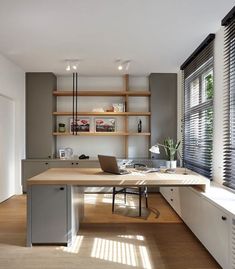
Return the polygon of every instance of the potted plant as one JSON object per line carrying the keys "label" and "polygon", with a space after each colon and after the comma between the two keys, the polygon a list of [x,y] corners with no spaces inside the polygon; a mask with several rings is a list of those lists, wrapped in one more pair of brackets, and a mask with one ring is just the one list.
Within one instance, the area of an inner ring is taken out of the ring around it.
{"label": "potted plant", "polygon": [[166,162],[166,167],[171,169],[175,169],[177,165],[177,160],[174,158],[177,158],[176,154],[178,150],[179,146],[181,142],[182,141],[179,141],[175,143],[173,139],[171,138],[166,138],[162,146],[164,147],[165,152],[168,159]]}

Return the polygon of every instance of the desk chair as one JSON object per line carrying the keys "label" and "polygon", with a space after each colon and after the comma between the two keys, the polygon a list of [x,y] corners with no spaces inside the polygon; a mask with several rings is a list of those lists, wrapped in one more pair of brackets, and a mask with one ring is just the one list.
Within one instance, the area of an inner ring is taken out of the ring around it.
{"label": "desk chair", "polygon": [[[114,213],[115,202],[115,198],[116,194],[123,193],[124,195],[124,202],[126,205],[126,198],[127,194],[138,195],[139,197],[139,217],[141,217],[141,212],[142,196],[146,197],[145,198],[146,206],[147,209],[148,207],[148,202],[147,198],[148,196],[147,187],[134,187],[122,188],[118,190],[117,189],[116,187],[113,187],[112,208],[112,213]],[[146,167],[146,165],[142,164],[134,164],[134,168],[144,166],[142,167]]]}

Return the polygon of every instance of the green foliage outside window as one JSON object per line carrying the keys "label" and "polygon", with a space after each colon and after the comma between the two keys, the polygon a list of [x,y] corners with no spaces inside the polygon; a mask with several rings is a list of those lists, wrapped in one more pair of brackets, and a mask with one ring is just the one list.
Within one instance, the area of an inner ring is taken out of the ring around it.
{"label": "green foliage outside window", "polygon": [[[208,154],[212,155],[213,131],[213,109],[211,106],[210,108],[206,110],[206,123],[205,127],[206,131],[206,138],[205,142],[209,145],[209,150]],[[209,74],[209,75],[205,77],[205,92],[207,100],[213,98],[214,89],[213,82],[213,78],[212,74]]]}
{"label": "green foliage outside window", "polygon": [[206,95],[207,99],[212,99],[213,97],[213,78],[212,74],[209,74],[209,75],[205,77],[205,85],[206,85],[205,89],[206,91]]}

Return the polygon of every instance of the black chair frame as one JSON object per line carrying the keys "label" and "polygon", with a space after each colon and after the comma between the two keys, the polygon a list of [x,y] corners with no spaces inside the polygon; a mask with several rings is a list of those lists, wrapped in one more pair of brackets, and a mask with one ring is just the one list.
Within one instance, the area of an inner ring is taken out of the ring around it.
{"label": "black chair frame", "polygon": [[148,208],[148,202],[147,197],[148,199],[147,187],[138,187],[138,191],[137,192],[133,191],[129,191],[128,189],[134,189],[132,188],[123,188],[119,190],[116,190],[116,187],[113,187],[113,191],[112,208],[112,213],[114,213],[115,202],[115,198],[116,194],[123,193],[124,195],[124,202],[126,205],[126,198],[127,194],[138,195],[139,197],[139,217],[141,217],[141,212],[142,200],[142,196],[146,196],[145,197],[146,208]]}

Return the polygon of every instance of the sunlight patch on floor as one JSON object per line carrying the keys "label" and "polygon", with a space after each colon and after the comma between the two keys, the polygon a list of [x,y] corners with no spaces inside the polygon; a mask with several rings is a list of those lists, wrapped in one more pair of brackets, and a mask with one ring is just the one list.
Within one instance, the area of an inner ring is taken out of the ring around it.
{"label": "sunlight patch on floor", "polygon": [[122,238],[133,239],[141,241],[144,241],[146,239],[141,235],[118,235],[118,237]]}
{"label": "sunlight patch on floor", "polygon": [[[142,245],[118,241],[99,238],[95,238],[94,241],[91,253],[91,257],[112,262],[119,263],[125,265],[136,267],[140,267],[146,269],[152,269],[150,260],[147,249],[146,247]],[[118,237],[126,239],[134,239],[143,241],[145,237],[138,235],[135,236],[131,235],[119,235]]]}
{"label": "sunlight patch on floor", "polygon": [[[137,200],[136,202],[132,197],[133,196],[127,195],[127,201],[125,205],[124,200],[124,195],[122,194],[119,195],[116,195],[115,200],[115,205],[118,205],[122,207],[129,206],[135,208],[136,208],[136,204]],[[112,204],[112,194],[104,194],[102,199],[102,203],[111,204]]]}
{"label": "sunlight patch on floor", "polygon": [[61,246],[63,247],[56,248],[59,249],[65,252],[72,253],[77,253],[75,254],[79,253],[80,248],[82,244],[83,238],[85,237],[81,236],[76,236],[75,240],[74,241],[71,246],[67,247]]}
{"label": "sunlight patch on floor", "polygon": [[98,194],[85,194],[84,197],[84,203],[87,204],[97,204],[97,202]]}

